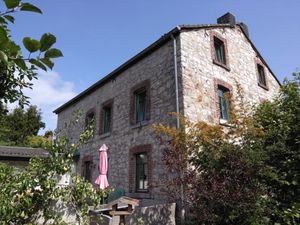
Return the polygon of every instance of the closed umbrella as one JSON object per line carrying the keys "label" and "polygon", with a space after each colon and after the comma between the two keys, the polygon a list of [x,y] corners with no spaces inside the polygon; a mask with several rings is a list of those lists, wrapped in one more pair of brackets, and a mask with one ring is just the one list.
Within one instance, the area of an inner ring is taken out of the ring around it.
{"label": "closed umbrella", "polygon": [[99,170],[100,174],[96,180],[95,183],[100,189],[104,189],[108,187],[109,185],[107,178],[108,165],[107,152],[108,148],[104,143],[99,150]]}

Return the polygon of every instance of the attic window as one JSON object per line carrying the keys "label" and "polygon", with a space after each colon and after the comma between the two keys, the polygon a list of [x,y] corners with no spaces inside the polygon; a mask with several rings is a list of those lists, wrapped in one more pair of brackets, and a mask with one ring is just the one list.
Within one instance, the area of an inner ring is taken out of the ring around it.
{"label": "attic window", "polygon": [[259,86],[264,88],[267,89],[267,85],[265,73],[264,67],[260,64],[257,64],[258,81],[258,84]]}
{"label": "attic window", "polygon": [[226,64],[225,47],[224,42],[219,39],[215,37],[214,36],[214,41],[215,55],[215,59],[216,61],[225,65],[226,65]]}
{"label": "attic window", "polygon": [[229,71],[230,70],[229,65],[228,55],[227,44],[226,40],[223,38],[217,33],[212,31],[211,34],[211,50],[213,63]]}

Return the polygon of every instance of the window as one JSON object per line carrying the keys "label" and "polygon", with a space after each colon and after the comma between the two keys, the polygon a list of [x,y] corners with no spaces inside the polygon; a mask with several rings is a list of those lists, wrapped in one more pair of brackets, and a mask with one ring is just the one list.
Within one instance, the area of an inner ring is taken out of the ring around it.
{"label": "window", "polygon": [[148,183],[147,170],[148,172],[147,163],[147,154],[145,153],[139,153],[141,154],[136,154],[136,190],[137,192],[142,191],[147,191],[148,187]]}
{"label": "window", "polygon": [[262,86],[266,87],[267,86],[266,81],[265,73],[264,71],[264,67],[262,65],[258,64],[257,63],[258,77],[258,83],[261,87]]}
{"label": "window", "polygon": [[[99,125],[99,133],[102,138],[109,136],[113,126],[113,99],[109,99],[101,104],[100,114]],[[103,135],[104,134],[106,135]],[[104,136],[101,136],[102,135]]]}
{"label": "window", "polygon": [[228,121],[229,119],[229,92],[230,94],[229,90],[221,86],[218,86],[218,99],[220,115],[220,120],[223,120]]}
{"label": "window", "polygon": [[105,106],[103,109],[103,133],[107,133],[111,131],[111,118],[112,108],[110,104],[109,106]]}
{"label": "window", "polygon": [[131,88],[130,93],[130,104],[129,121],[131,125],[143,126],[149,124],[146,122],[150,120],[151,97],[150,88],[150,81],[151,80],[147,79],[138,84]]}
{"label": "window", "polygon": [[211,52],[212,60],[214,64],[219,66],[227,70],[228,71],[230,71],[229,62],[228,51],[228,47],[226,39],[223,38],[219,33],[212,31],[210,33],[210,38]]}
{"label": "window", "polygon": [[86,114],[85,126],[88,127],[86,126],[90,125],[94,123],[95,115],[94,111],[91,111]]}
{"label": "window", "polygon": [[90,182],[92,181],[91,177],[92,179],[91,175],[93,174],[91,174],[92,168],[91,169],[92,165],[92,162],[90,161],[84,161],[84,168],[83,175],[85,180]]}
{"label": "window", "polygon": [[220,63],[226,65],[226,60],[225,49],[225,45],[223,41],[216,37],[214,37],[214,42],[215,56],[215,60]]}
{"label": "window", "polygon": [[136,92],[135,93],[135,122],[138,123],[146,120],[146,107],[147,105],[146,100],[147,98],[146,91],[147,90],[143,89]]}

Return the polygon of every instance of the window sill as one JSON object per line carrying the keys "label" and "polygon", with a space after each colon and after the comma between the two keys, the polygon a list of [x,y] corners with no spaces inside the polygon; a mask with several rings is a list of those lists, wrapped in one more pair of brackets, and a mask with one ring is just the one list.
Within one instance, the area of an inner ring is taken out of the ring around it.
{"label": "window sill", "polygon": [[149,192],[137,192],[133,193],[129,193],[128,196],[132,198],[143,199],[151,199],[151,196]]}
{"label": "window sill", "polygon": [[144,126],[146,126],[150,123],[148,122],[150,121],[147,120],[139,122],[134,125],[133,124],[131,128],[133,129],[140,128]]}
{"label": "window sill", "polygon": [[111,134],[111,132],[106,132],[108,133],[100,134],[99,138],[102,139],[103,139],[110,136]]}
{"label": "window sill", "polygon": [[258,86],[266,90],[267,92],[269,90],[268,87],[262,84],[258,83]]}
{"label": "window sill", "polygon": [[227,65],[219,62],[215,59],[213,59],[213,63],[227,70],[228,71],[230,71],[230,67]]}

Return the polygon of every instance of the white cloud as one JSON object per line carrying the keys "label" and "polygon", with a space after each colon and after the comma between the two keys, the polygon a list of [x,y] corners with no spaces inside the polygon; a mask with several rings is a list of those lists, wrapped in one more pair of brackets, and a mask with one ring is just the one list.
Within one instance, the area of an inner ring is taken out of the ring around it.
{"label": "white cloud", "polygon": [[26,96],[30,97],[30,104],[35,105],[42,110],[42,114],[43,122],[47,123],[46,124],[46,128],[45,130],[49,129],[54,130],[56,127],[56,122],[57,118],[53,111],[58,107],[66,102],[75,96],[76,94],[74,90],[74,85],[72,82],[64,81],[59,74],[53,71],[46,72],[42,71],[38,71],[38,80],[33,80],[33,89],[26,89],[24,92]]}

